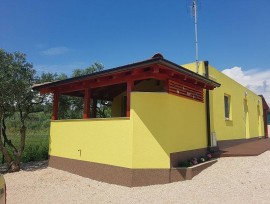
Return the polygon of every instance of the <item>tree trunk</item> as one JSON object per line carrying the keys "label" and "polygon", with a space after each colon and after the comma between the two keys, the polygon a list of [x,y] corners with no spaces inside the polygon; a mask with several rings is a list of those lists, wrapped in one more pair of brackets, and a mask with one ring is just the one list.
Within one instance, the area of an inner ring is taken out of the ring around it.
{"label": "tree trunk", "polygon": [[20,129],[20,134],[21,138],[20,145],[19,156],[21,157],[22,154],[25,148],[25,143],[26,133],[26,129],[27,129],[25,125],[23,124]]}
{"label": "tree trunk", "polygon": [[9,172],[13,172],[18,171],[18,165],[14,163],[13,159],[9,153],[8,152],[6,146],[5,148],[2,140],[3,136],[4,135],[2,135],[5,130],[5,128],[3,131],[3,125],[2,127],[3,122],[2,124],[4,118],[2,117],[4,117],[2,112],[0,112],[0,119],[1,117],[0,126],[0,150],[4,156],[5,158],[6,164],[7,162],[8,170]]}
{"label": "tree trunk", "polygon": [[[20,165],[21,157],[25,147],[26,129],[25,125],[23,124],[20,129],[20,133],[21,139],[20,144],[20,148],[18,151],[12,143],[11,147],[14,147],[15,149],[13,152],[14,160],[8,152],[6,148],[4,147],[2,139],[2,135],[1,134],[4,132],[0,131],[0,138],[0,150],[3,154],[8,167],[7,171],[11,173],[14,172],[20,171]],[[3,128],[1,125],[1,129]]]}
{"label": "tree trunk", "polygon": [[8,166],[8,170],[9,172],[9,168],[12,164],[13,160],[9,153],[8,152],[6,148],[7,147],[4,147],[2,140],[1,138],[0,140],[0,150],[4,156],[5,158],[5,160]]}
{"label": "tree trunk", "polygon": [[8,164],[8,172],[11,173],[17,172],[20,171],[20,162],[12,161],[12,162]]}
{"label": "tree trunk", "polygon": [[20,129],[20,135],[21,139],[20,144],[20,148],[18,152],[15,156],[15,160],[12,162],[10,167],[9,172],[13,172],[20,171],[20,163],[23,152],[25,148],[25,143],[26,133],[26,129],[27,129],[25,125],[23,124]]}

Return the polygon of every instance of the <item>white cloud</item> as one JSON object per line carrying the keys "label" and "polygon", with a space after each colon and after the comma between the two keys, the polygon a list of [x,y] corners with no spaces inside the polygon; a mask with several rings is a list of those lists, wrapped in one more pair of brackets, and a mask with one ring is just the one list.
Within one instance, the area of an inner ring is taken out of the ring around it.
{"label": "white cloud", "polygon": [[222,73],[223,73],[236,81],[254,92],[259,95],[263,95],[269,106],[270,104],[270,70],[260,70],[252,69],[254,70],[243,71],[241,67],[234,67],[232,68],[223,70]]}
{"label": "white cloud", "polygon": [[53,47],[42,51],[41,52],[43,55],[50,56],[62,55],[68,52],[69,50],[70,52],[70,49],[66,47]]}
{"label": "white cloud", "polygon": [[34,47],[38,49],[44,49],[48,46],[44,43],[36,43],[38,44],[34,44]]}

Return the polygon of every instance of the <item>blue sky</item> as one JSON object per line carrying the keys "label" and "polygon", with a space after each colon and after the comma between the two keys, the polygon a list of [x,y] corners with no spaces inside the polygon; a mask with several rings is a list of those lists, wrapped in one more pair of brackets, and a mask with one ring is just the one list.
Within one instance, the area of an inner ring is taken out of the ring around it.
{"label": "blue sky", "polygon": [[[24,0],[2,0],[0,10],[0,23],[1,27],[0,38],[0,47],[8,51],[22,51],[28,55],[28,59],[38,68],[50,71],[70,73],[73,68],[88,66],[96,61],[103,63],[105,67],[109,68],[149,58],[156,52],[160,52],[168,59],[179,64],[183,64],[194,61],[194,27],[193,20],[190,10],[192,0],[172,0],[168,1],[160,0],[152,1],[138,0],[134,1],[126,0],[111,1],[107,0],[82,0],[78,1],[72,0],[48,0],[44,1]],[[270,45],[270,1],[266,0],[217,0],[199,0],[198,26],[199,30],[199,60],[209,60],[211,64],[221,70],[235,66],[240,66],[244,69],[269,69]]]}
{"label": "blue sky", "polygon": [[[28,61],[32,62],[39,73],[43,71],[71,73],[74,68],[84,68],[95,62],[102,62],[106,69],[150,58],[154,53],[161,52],[165,58],[178,64],[183,64],[195,61],[194,27],[191,9],[192,0],[172,0],[168,1],[160,0],[138,0],[134,1],[128,0],[82,0],[78,1],[72,0],[48,0],[44,1],[28,0],[2,0],[0,8],[0,47],[10,52],[19,51],[26,53],[28,57]],[[208,61],[219,70],[230,69],[234,67],[241,67],[241,71],[245,75],[256,72],[267,72],[270,67],[269,59],[270,55],[270,0],[199,0],[198,17],[199,41],[199,59]]]}

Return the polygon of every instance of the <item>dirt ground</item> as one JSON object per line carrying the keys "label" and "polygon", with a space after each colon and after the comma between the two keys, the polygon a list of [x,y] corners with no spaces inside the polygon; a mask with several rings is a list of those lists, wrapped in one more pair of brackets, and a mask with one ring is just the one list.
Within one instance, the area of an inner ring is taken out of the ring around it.
{"label": "dirt ground", "polygon": [[270,150],[258,156],[252,157],[238,157],[222,158],[216,163],[189,181],[172,183],[170,184],[131,188],[104,183],[93,180],[48,167],[46,161],[42,162],[26,164],[20,172],[4,175],[7,187],[7,204],[54,203],[64,204],[73,203],[91,203],[95,204],[102,203],[190,203],[246,203],[270,203]]}

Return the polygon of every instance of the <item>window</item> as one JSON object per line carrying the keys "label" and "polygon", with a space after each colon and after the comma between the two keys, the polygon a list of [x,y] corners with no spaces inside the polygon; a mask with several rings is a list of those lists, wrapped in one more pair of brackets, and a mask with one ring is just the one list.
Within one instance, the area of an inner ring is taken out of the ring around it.
{"label": "window", "polygon": [[227,119],[227,120],[231,118],[230,111],[230,96],[226,95],[224,95],[224,101],[225,115],[225,119]]}

